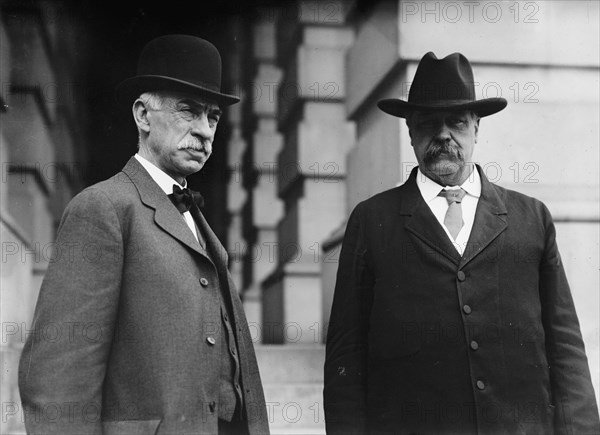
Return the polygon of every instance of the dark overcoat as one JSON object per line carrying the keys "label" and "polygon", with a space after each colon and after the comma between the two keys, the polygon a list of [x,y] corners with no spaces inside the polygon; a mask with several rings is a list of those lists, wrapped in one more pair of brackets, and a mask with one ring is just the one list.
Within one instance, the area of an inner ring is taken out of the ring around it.
{"label": "dark overcoat", "polygon": [[404,185],[375,196],[359,204],[349,218],[341,252],[329,329],[325,369],[324,402],[328,434],[564,434],[600,434],[597,406],[575,309],[555,239],[555,229],[549,211],[540,201],[490,183],[478,167],[482,180],[482,191],[465,255],[460,256],[421,196],[414,171]]}
{"label": "dark overcoat", "polygon": [[227,253],[200,213],[196,213],[199,227],[204,235],[209,253],[200,246],[179,212],[138,161],[132,157],[120,174],[86,189],[70,202],[61,220],[52,261],[45,276],[34,315],[34,324],[23,350],[19,370],[19,384],[28,433],[83,434],[217,434],[221,358],[222,354],[219,328],[221,324],[219,292],[231,301],[241,368],[241,381],[250,434],[264,435],[269,432],[263,392],[253,346],[242,305],[227,269]]}

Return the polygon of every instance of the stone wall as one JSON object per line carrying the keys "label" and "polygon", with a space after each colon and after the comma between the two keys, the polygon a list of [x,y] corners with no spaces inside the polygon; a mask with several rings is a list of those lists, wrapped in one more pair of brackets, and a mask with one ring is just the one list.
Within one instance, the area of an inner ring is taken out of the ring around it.
{"label": "stone wall", "polygon": [[24,433],[23,416],[18,392],[17,371],[19,356],[27,335],[32,329],[31,320],[40,285],[48,264],[54,257],[65,254],[53,248],[53,242],[58,221],[67,202],[82,186],[85,156],[85,148],[76,145],[82,143],[86,114],[81,112],[83,97],[83,85],[79,80],[78,70],[81,59],[73,59],[74,47],[85,48],[85,39],[62,2],[15,2],[5,1],[0,8],[0,80],[1,84],[0,133],[0,156],[2,176],[0,184],[0,226],[2,246],[2,257],[0,274],[2,334],[0,349],[3,369],[1,383],[2,415],[0,422],[0,433]]}

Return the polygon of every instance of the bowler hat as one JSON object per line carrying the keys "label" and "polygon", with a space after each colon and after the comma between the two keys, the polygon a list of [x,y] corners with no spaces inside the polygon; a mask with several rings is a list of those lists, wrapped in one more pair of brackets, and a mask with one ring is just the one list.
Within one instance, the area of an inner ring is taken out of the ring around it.
{"label": "bowler hat", "polygon": [[442,59],[438,59],[433,52],[428,52],[421,60],[417,68],[409,93],[408,101],[393,98],[380,100],[377,104],[381,110],[391,115],[404,118],[413,111],[450,110],[470,110],[482,117],[498,112],[506,107],[507,101],[503,98],[491,98],[476,100],[473,74],[471,66],[466,57],[459,53],[453,53]]}
{"label": "bowler hat", "polygon": [[145,45],[141,53],[138,63],[136,76],[126,79],[117,86],[117,95],[120,101],[131,102],[142,93],[152,91],[176,91],[189,93],[209,98],[221,105],[226,106],[239,102],[239,98],[235,96],[221,93],[221,57],[215,46],[209,42],[198,37],[187,35],[166,35],[154,39]]}

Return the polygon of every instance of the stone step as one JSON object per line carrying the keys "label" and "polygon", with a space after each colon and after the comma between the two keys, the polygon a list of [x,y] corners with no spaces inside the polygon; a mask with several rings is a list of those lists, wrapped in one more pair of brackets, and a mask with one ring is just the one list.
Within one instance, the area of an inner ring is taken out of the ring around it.
{"label": "stone step", "polygon": [[266,384],[264,388],[270,428],[273,433],[280,429],[290,431],[300,434],[305,432],[309,429],[317,433],[324,430],[324,418],[322,402],[322,386],[315,384]]}
{"label": "stone step", "polygon": [[325,352],[325,347],[319,343],[314,345],[259,345],[255,347],[266,399],[270,430],[272,435],[325,435],[324,417],[322,400],[323,378],[323,368]]}
{"label": "stone step", "polygon": [[274,383],[298,383],[303,382],[323,384],[323,369],[325,357],[325,346],[321,344],[307,345],[302,345],[288,344],[286,345],[255,345],[255,349],[262,380],[263,384]]}

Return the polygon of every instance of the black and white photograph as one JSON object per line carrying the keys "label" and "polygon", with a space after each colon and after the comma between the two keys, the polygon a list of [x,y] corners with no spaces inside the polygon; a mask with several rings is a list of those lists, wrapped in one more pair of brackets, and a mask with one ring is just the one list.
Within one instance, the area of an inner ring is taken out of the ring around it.
{"label": "black and white photograph", "polygon": [[310,0],[188,1],[0,0],[0,322],[1,326],[0,435],[600,435],[600,2],[596,0],[426,0]]}

